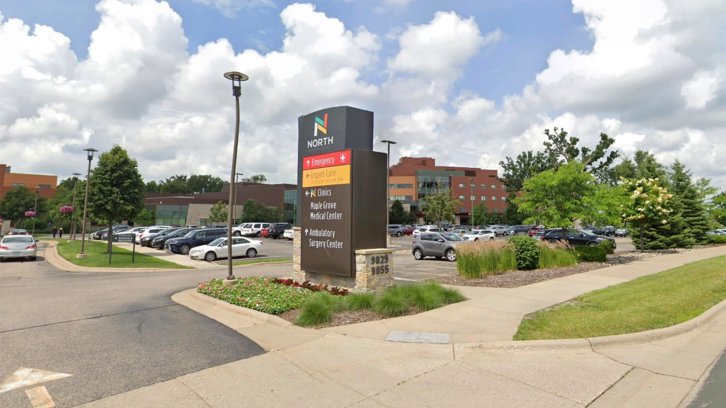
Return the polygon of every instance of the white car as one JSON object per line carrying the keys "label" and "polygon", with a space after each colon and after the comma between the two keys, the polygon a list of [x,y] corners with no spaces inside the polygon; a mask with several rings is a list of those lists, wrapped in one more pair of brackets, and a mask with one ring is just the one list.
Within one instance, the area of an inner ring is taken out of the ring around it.
{"label": "white car", "polygon": [[291,227],[290,229],[288,229],[283,232],[283,238],[285,238],[289,240],[293,240],[294,238],[294,231]]}
{"label": "white car", "polygon": [[238,229],[240,233],[238,235],[236,231],[232,235],[238,236],[259,237],[262,229],[270,227],[270,223],[254,222],[256,223],[248,223],[244,224]]}
{"label": "white car", "polygon": [[136,244],[140,244],[141,239],[149,236],[154,237],[164,230],[169,228],[153,227],[147,227],[136,233],[136,237],[135,238]]}
{"label": "white car", "polygon": [[[221,258],[227,258],[228,252],[227,237],[216,239],[209,244],[196,247],[192,249],[189,253],[191,259],[202,259],[211,262]],[[233,237],[233,244],[232,249],[233,253],[233,257],[244,256],[251,258],[255,257],[261,250],[263,242],[240,237]]]}
{"label": "white car", "polygon": [[8,235],[0,240],[0,261],[12,258],[28,258],[34,262],[37,258],[37,244],[33,236],[27,235]]}
{"label": "white car", "polygon": [[414,237],[418,236],[422,233],[426,233],[428,232],[435,233],[442,232],[440,228],[436,225],[425,225],[418,228],[411,233]]}
{"label": "white car", "polygon": [[470,232],[461,237],[467,241],[490,240],[495,239],[496,235],[494,231],[490,230],[474,230]]}

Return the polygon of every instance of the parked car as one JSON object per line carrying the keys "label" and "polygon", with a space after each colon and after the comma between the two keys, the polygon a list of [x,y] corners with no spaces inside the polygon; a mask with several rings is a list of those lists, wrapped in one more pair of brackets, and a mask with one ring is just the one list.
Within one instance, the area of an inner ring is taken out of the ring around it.
{"label": "parked car", "polygon": [[94,232],[90,234],[90,237],[95,240],[101,240],[103,235],[103,233],[108,231],[108,228],[104,229],[102,229]]}
{"label": "parked car", "polygon": [[512,226],[507,229],[507,235],[513,236],[520,235],[527,235],[529,230],[531,229],[531,226],[527,225],[515,225],[517,226]]}
{"label": "parked car", "polygon": [[392,236],[395,236],[400,237],[404,235],[404,228],[402,225],[398,224],[390,224],[388,227],[388,234]]}
{"label": "parked car", "polygon": [[441,229],[436,225],[425,225],[416,229],[412,234],[415,237],[421,234],[421,233],[434,232],[441,232]]}
{"label": "parked car", "polygon": [[[605,240],[610,240],[614,248],[616,248],[616,243],[614,239],[594,234],[588,230],[584,229],[567,229],[565,233],[567,242],[570,246],[596,246],[601,242]],[[541,239],[550,242],[554,242],[562,239],[562,229],[551,229]]]}
{"label": "parked car", "polygon": [[[124,226],[114,226],[112,230],[113,231],[113,235],[116,235],[120,233],[124,233],[130,230],[132,228],[126,225],[122,225]],[[101,235],[100,239],[103,240],[108,240],[108,229],[105,229]]]}
{"label": "parked car", "polygon": [[[189,253],[191,259],[203,259],[210,262],[223,258],[226,259],[228,255],[227,238],[223,237],[214,240],[207,245],[203,245],[193,248]],[[245,256],[251,259],[261,252],[263,242],[240,237],[232,237],[232,257]]]}
{"label": "parked car", "polygon": [[613,236],[616,230],[617,229],[613,226],[607,226],[603,228],[603,235],[608,236]]}
{"label": "parked car", "polygon": [[445,257],[448,261],[452,262],[456,261],[456,244],[464,242],[463,238],[458,235],[451,233],[437,233],[423,232],[415,238],[413,242],[412,251],[413,255],[416,260],[421,260],[428,256],[433,256],[438,259]]}
{"label": "parked car", "polygon": [[630,234],[628,230],[624,228],[620,228],[615,230],[614,235],[616,237],[626,237]]}
{"label": "parked car", "polygon": [[9,236],[18,235],[29,235],[28,231],[24,229],[10,229],[7,235]]}
{"label": "parked car", "polygon": [[293,240],[294,238],[294,229],[292,228],[287,228],[283,233],[283,238],[285,238],[289,240]]}
{"label": "parked car", "polygon": [[604,235],[604,230],[601,228],[594,226],[588,226],[584,228],[583,229],[588,231],[596,235]]}
{"label": "parked car", "polygon": [[[122,231],[118,234],[113,234],[116,235],[123,235],[130,234],[134,236],[134,241],[136,241],[136,236],[137,238],[138,233],[142,232],[146,227],[137,227],[128,230]],[[104,230],[106,240],[108,239],[107,232],[108,231]]]}
{"label": "parked car", "polygon": [[561,234],[561,229],[557,228],[553,229],[537,228],[536,231],[532,235],[533,238],[537,240],[543,240],[544,236],[552,231],[559,231]]}
{"label": "parked car", "polygon": [[467,233],[462,236],[463,239],[467,241],[492,240],[494,240],[496,236],[492,230],[474,230]]}
{"label": "parked car", "polygon": [[292,229],[292,224],[288,223],[274,223],[268,228],[270,237],[274,239],[284,238],[283,237],[284,232],[288,229]]}
{"label": "parked car", "polygon": [[228,230],[219,228],[210,228],[206,229],[200,229],[192,230],[184,236],[170,239],[165,242],[165,251],[173,253],[188,254],[191,249],[199,246],[208,244],[218,238],[226,236]]}
{"label": "parked car", "polygon": [[470,232],[468,229],[464,228],[456,228],[449,232],[462,236],[469,233]]}
{"label": "parked car", "polygon": [[19,234],[7,235],[0,240],[0,261],[12,258],[28,258],[34,262],[37,258],[37,244],[35,239],[33,236],[27,235],[27,230],[25,234]]}
{"label": "parked car", "polygon": [[[164,248],[166,241],[173,238],[178,238],[184,236],[196,228],[179,228],[177,229],[171,229],[167,230],[163,233],[156,236],[151,240],[150,247],[155,248],[160,250]],[[167,234],[166,231],[170,231]]]}
{"label": "parked car", "polygon": [[148,228],[144,230],[139,234],[138,238],[138,242],[141,246],[145,246],[150,247],[151,241],[157,236],[167,231],[172,231],[172,228],[159,228],[153,227],[155,228]]}
{"label": "parked car", "polygon": [[496,236],[504,235],[502,236],[507,236],[509,233],[507,227],[498,225],[494,225],[487,228],[492,231],[496,234]]}
{"label": "parked car", "polygon": [[267,228],[271,225],[268,223],[254,222],[256,223],[249,223],[243,224],[243,226],[237,230],[233,231],[233,235],[238,236],[259,237],[263,228]]}
{"label": "parked car", "polygon": [[403,231],[405,235],[409,236],[412,235],[414,230],[416,230],[417,229],[413,226],[409,226],[411,225],[403,227]]}

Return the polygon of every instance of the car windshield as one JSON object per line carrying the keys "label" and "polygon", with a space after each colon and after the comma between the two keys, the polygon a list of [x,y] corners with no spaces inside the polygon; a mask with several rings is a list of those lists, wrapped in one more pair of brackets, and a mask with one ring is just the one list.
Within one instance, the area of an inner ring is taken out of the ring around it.
{"label": "car windshield", "polygon": [[28,236],[21,236],[17,237],[13,236],[12,237],[8,236],[9,237],[5,237],[2,241],[2,243],[31,243],[33,242],[33,238]]}
{"label": "car windshield", "polygon": [[208,245],[211,246],[216,246],[226,241],[226,238],[217,238]]}
{"label": "car windshield", "polygon": [[183,236],[185,237],[193,237],[195,235],[196,231],[189,231],[188,233]]}
{"label": "car windshield", "polygon": [[[597,235],[592,232],[588,230],[584,229],[580,229],[576,231],[578,231],[585,234],[586,235],[593,236]],[[592,227],[593,229],[596,227]]]}
{"label": "car windshield", "polygon": [[444,233],[439,235],[443,236],[442,237],[448,241],[463,241],[463,238],[455,234],[449,233]]}
{"label": "car windshield", "polygon": [[168,229],[163,231],[158,235],[162,236],[166,236],[171,234],[177,231],[177,230]]}

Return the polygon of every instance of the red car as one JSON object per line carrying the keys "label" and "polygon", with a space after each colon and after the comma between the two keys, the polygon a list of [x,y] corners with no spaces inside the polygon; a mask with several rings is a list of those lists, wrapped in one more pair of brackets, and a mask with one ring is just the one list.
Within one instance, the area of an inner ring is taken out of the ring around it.
{"label": "red car", "polygon": [[543,230],[538,227],[532,227],[533,228],[529,229],[528,234],[531,238],[535,233],[542,231],[540,230]]}
{"label": "red car", "polygon": [[270,228],[264,228],[262,229],[261,230],[260,234],[262,237],[269,238],[270,236]]}
{"label": "red car", "polygon": [[407,235],[412,235],[413,231],[417,229],[416,228],[412,226],[405,226],[403,229],[404,234]]}

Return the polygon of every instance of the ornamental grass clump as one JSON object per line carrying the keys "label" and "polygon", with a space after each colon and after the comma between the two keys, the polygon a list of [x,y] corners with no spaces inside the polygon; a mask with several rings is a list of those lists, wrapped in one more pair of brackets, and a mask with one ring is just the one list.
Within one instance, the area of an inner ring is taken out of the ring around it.
{"label": "ornamental grass clump", "polygon": [[438,296],[444,304],[451,304],[461,302],[467,299],[457,289],[444,287],[440,284],[436,282],[428,282],[423,285],[427,291],[434,293]]}
{"label": "ornamental grass clump", "polygon": [[468,279],[480,278],[485,274],[489,275],[496,274],[509,270],[517,270],[517,264],[515,250],[514,246],[508,242],[491,240],[492,241],[480,241],[464,243],[457,246],[457,269],[460,275]]}
{"label": "ornamental grass clump", "polygon": [[372,310],[387,317],[392,317],[404,315],[408,312],[409,307],[403,292],[395,287],[385,290],[384,292],[377,296],[373,304]]}
{"label": "ornamental grass clump", "polygon": [[334,296],[324,292],[319,292],[307,300],[302,306],[301,311],[294,323],[301,326],[308,326],[321,324],[331,322],[336,307],[335,302],[327,298],[329,296]]}
{"label": "ornamental grass clump", "polygon": [[554,242],[538,242],[539,256],[539,269],[545,269],[577,265],[578,262],[577,255],[573,249],[565,242],[559,240]]}
{"label": "ornamental grass clump", "polygon": [[438,308],[442,306],[443,302],[438,293],[430,289],[425,285],[417,285],[409,285],[401,286],[400,289],[407,303],[411,306],[423,311],[426,311]]}
{"label": "ornamental grass clump", "polygon": [[344,305],[346,309],[353,311],[369,309],[371,308],[375,299],[375,293],[354,293],[347,296],[344,301]]}

